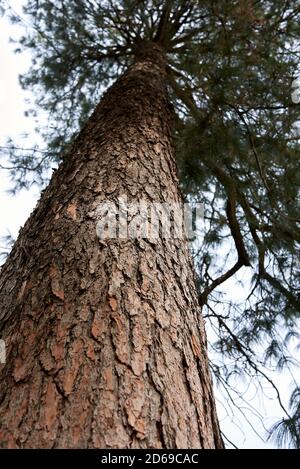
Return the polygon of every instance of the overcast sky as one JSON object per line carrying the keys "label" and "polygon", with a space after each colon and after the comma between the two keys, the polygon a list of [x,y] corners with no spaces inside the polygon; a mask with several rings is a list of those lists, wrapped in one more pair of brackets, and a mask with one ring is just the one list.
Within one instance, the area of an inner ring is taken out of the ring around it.
{"label": "overcast sky", "polygon": [[[25,55],[14,55],[12,45],[8,43],[9,36],[14,35],[16,30],[2,17],[0,31],[0,127],[0,145],[4,144],[7,137],[16,137],[25,132],[33,132],[34,122],[23,115],[26,107],[25,100],[28,94],[21,90],[18,81],[18,75],[26,70],[30,63],[30,57]],[[8,195],[7,191],[11,186],[6,171],[0,169],[0,236],[6,235],[8,231],[16,238],[19,229],[25,222],[36,203],[40,193],[36,187],[30,190],[23,190],[13,197]],[[226,417],[226,405],[224,401],[218,405],[219,415],[223,429],[230,438],[238,447],[249,448],[270,448],[274,446],[269,443],[263,443],[237,411],[233,423]],[[266,388],[265,392],[270,398],[262,402],[261,398],[256,394],[256,389],[254,385],[250,385],[246,397],[253,407],[252,411],[248,413],[249,420],[253,422],[254,428],[259,434],[264,435],[260,420],[253,416],[258,409],[264,416],[264,424],[269,428],[282,414],[271,390]],[[281,378],[276,379],[278,385],[283,392],[283,399],[286,403],[291,390],[288,389],[289,377]],[[228,283],[225,287],[235,289],[236,296],[240,294],[236,283]],[[14,8],[20,11],[21,1],[10,1]],[[242,389],[243,385],[240,381],[238,385]],[[222,399],[217,391],[218,398]]]}
{"label": "overcast sky", "polygon": [[[24,112],[26,108],[25,100],[27,96],[20,87],[18,81],[18,75],[26,70],[30,63],[30,58],[28,54],[18,55],[13,53],[14,46],[8,43],[8,38],[13,35],[15,30],[5,19],[1,18],[0,37],[0,141],[0,145],[5,145],[6,137],[12,137],[17,138],[20,134],[33,131],[33,122],[24,116]],[[29,214],[34,207],[39,193],[37,187],[29,191],[23,190],[14,197],[9,197],[6,192],[11,188],[6,171],[0,169],[0,236],[4,235],[9,231],[16,238],[20,226],[24,224]],[[20,5],[20,2],[11,2]]]}

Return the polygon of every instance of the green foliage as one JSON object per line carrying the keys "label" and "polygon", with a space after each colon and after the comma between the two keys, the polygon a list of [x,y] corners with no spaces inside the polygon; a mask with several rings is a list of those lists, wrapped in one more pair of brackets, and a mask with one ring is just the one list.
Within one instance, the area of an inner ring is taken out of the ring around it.
{"label": "green foliage", "polygon": [[[31,70],[21,78],[22,87],[34,91],[36,98],[35,108],[41,109],[48,114],[47,126],[41,126],[40,131],[47,145],[47,151],[40,169],[59,159],[92,111],[104,90],[132,61],[135,44],[141,39],[156,41],[165,49],[168,59],[168,85],[177,118],[174,133],[181,184],[185,197],[204,202],[206,227],[202,247],[195,253],[200,297],[218,338],[212,348],[229,361],[223,368],[212,366],[220,382],[233,373],[265,376],[264,363],[286,369],[290,367],[288,338],[297,336],[297,322],[300,310],[299,263],[300,225],[299,202],[300,173],[299,169],[300,107],[291,101],[292,81],[297,75],[300,62],[300,2],[281,0],[257,1],[223,0],[217,1],[120,0],[116,1],[78,0],[28,0],[23,14],[31,26],[19,42],[22,50],[31,50],[33,59]],[[241,304],[226,300],[218,288],[234,274],[237,279],[240,269],[247,267],[251,286],[249,294]],[[295,412],[273,428],[281,444],[288,438],[299,443],[299,425],[294,422],[299,416],[299,391],[291,396],[291,405]],[[36,161],[34,153],[23,165],[22,181],[26,176],[26,168],[35,169]],[[17,175],[20,160],[24,155],[11,151],[10,156]],[[258,360],[258,348],[262,354]]]}

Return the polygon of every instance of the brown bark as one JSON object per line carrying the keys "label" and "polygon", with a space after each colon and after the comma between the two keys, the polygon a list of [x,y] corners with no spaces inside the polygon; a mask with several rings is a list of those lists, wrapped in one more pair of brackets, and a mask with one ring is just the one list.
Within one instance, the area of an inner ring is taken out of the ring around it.
{"label": "brown bark", "polygon": [[7,363],[1,366],[0,405],[0,446],[12,448],[222,448],[206,353],[206,338],[194,282],[193,270],[186,241],[159,238],[158,243],[151,243],[145,239],[109,240],[100,242],[96,234],[96,210],[100,203],[126,194],[130,201],[142,199],[150,201],[174,203],[181,201],[170,136],[171,110],[166,93],[164,56],[153,46],[150,53],[137,54],[137,60],[121,78],[108,90],[44,192],[37,207],[23,228],[8,260],[1,270],[0,284],[1,326],[0,335],[7,344]]}

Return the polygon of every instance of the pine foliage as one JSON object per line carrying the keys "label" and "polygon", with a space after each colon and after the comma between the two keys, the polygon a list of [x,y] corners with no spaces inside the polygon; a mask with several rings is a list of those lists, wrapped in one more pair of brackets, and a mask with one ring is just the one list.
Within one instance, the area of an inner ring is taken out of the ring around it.
{"label": "pine foliage", "polygon": [[[205,209],[205,227],[202,245],[194,252],[199,280],[199,297],[217,338],[211,348],[222,354],[222,365],[211,364],[216,378],[225,385],[235,373],[266,379],[266,365],[285,370],[294,366],[288,347],[289,340],[299,341],[297,326],[300,309],[300,224],[299,201],[300,173],[299,169],[300,107],[296,99],[292,99],[292,85],[299,72],[300,2],[281,0],[258,1],[250,0],[200,0],[116,0],[27,0],[22,21],[6,4],[6,12],[14,22],[27,21],[26,32],[18,44],[18,51],[32,50],[32,68],[21,79],[22,86],[34,92],[36,100],[29,112],[47,114],[46,124],[38,128],[47,147],[42,152],[9,149],[15,180],[23,184],[31,169],[42,177],[43,170],[67,155],[68,146],[90,114],[104,91],[131,63],[135,49],[144,39],[158,42],[168,56],[168,86],[175,113],[174,135],[181,185],[186,198],[203,202]],[[299,446],[299,389],[291,395],[292,416],[286,410],[286,417],[272,428],[279,443]],[[248,281],[241,289],[249,293],[242,303],[234,302],[223,283],[233,278],[243,281],[239,274],[246,269]]]}

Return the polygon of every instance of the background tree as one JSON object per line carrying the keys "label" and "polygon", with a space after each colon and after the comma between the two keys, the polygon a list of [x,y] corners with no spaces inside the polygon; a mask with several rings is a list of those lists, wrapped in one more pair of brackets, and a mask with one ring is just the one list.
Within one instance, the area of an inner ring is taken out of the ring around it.
{"label": "background tree", "polygon": [[[21,80],[23,86],[34,90],[37,98],[33,112],[40,107],[48,113],[47,126],[40,128],[46,148],[35,149],[35,154],[8,145],[13,177],[17,184],[23,184],[31,170],[42,178],[44,169],[65,154],[106,87],[126,70],[132,62],[136,46],[141,39],[156,41],[168,56],[167,82],[176,118],[174,137],[181,184],[186,198],[204,202],[207,229],[200,249],[195,252],[200,300],[217,338],[212,348],[224,355],[221,364],[211,363],[216,379],[229,390],[231,377],[238,374],[265,380],[274,386],[267,373],[267,366],[274,366],[281,370],[292,366],[287,344],[291,338],[299,339],[296,322],[299,315],[299,133],[299,106],[291,101],[291,86],[299,65],[299,33],[300,5],[298,1],[182,1],[44,1],[30,0],[24,11],[31,27],[20,41],[19,50],[30,48],[33,56],[33,67]],[[299,431],[297,420],[299,405],[299,389],[297,383],[291,397],[291,411],[273,429],[281,441],[286,437],[290,444],[299,445]],[[238,304],[225,297],[219,287],[232,276],[236,276],[246,266],[251,287],[245,299]],[[20,20],[10,11],[13,20]]]}

